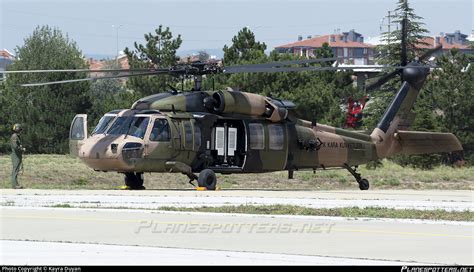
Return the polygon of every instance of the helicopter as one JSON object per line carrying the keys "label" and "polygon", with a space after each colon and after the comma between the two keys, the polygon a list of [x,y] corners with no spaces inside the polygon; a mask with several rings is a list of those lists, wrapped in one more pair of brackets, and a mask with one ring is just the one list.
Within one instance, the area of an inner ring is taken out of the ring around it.
{"label": "helicopter", "polygon": [[430,71],[430,67],[421,63],[440,48],[432,49],[414,61],[407,62],[406,45],[402,42],[402,57],[400,65],[391,67],[394,71],[384,75],[366,89],[375,89],[398,75],[403,83],[375,128],[369,133],[343,129],[299,118],[293,102],[228,88],[223,90],[202,90],[202,76],[218,74],[313,71],[335,71],[348,68],[313,66],[307,64],[331,61],[333,58],[298,60],[224,67],[218,64],[197,62],[160,69],[54,70],[6,71],[12,73],[77,72],[126,73],[117,75],[38,83],[22,84],[27,87],[111,78],[158,75],[166,74],[181,77],[193,76],[195,86],[189,91],[174,90],[141,98],[128,109],[119,109],[105,113],[89,136],[87,114],[77,114],[72,121],[69,136],[70,153],[78,157],[88,166],[97,171],[124,173],[125,185],[130,189],[144,189],[144,172],[166,172],[181,173],[187,176],[191,185],[196,180],[199,187],[216,191],[217,185],[216,173],[226,174],[263,173],[278,171],[287,171],[289,180],[293,178],[295,171],[338,168],[348,170],[358,183],[360,190],[369,190],[370,183],[357,172],[357,166],[398,154],[424,154],[440,152],[462,152],[462,147],[457,137],[450,133],[410,131],[406,130],[414,119],[411,109]]}

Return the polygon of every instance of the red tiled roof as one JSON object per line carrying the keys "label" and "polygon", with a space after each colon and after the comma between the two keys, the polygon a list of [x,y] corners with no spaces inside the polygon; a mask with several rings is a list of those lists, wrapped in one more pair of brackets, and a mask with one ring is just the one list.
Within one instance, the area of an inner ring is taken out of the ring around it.
{"label": "red tiled roof", "polygon": [[14,59],[14,55],[12,53],[5,49],[1,49],[0,52],[0,56],[4,58],[13,59]]}
{"label": "red tiled roof", "polygon": [[[340,34],[334,34],[332,35],[325,35],[316,37],[309,39],[296,42],[284,45],[278,46],[275,48],[281,48],[304,47],[308,47],[317,48],[322,47],[323,43],[328,43],[330,47],[351,48],[372,48],[376,46],[370,44],[358,42],[349,41],[345,42],[339,38],[344,35]],[[335,41],[331,41],[331,37],[335,37]]]}
{"label": "red tiled roof", "polygon": [[[111,61],[103,61],[92,59],[87,59],[87,63],[89,67],[89,69],[94,70],[96,70],[105,69],[106,63]],[[129,69],[130,67],[128,60],[128,59],[125,55],[123,56],[119,56],[118,60],[121,69]]]}
{"label": "red tiled roof", "polygon": [[105,65],[105,62],[92,59],[88,59],[87,62],[89,69],[94,70],[96,70],[103,69]]}
{"label": "red tiled roof", "polygon": [[[456,43],[447,43],[444,37],[439,37],[439,42],[442,46],[442,49],[451,49],[455,48],[460,49],[469,49],[469,45],[464,45]],[[426,37],[422,39],[422,42],[427,43],[427,45],[418,45],[417,47],[421,49],[430,49],[435,47],[439,45],[436,41],[435,37]]]}

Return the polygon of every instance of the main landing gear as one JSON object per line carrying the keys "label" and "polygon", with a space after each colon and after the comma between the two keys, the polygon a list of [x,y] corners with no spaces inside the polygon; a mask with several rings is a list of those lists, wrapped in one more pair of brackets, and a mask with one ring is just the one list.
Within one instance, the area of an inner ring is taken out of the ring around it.
{"label": "main landing gear", "polygon": [[143,190],[146,188],[143,186],[144,180],[143,173],[126,172],[128,173],[123,173],[125,174],[125,178],[124,179],[126,187],[131,190]]}
{"label": "main landing gear", "polygon": [[210,169],[203,169],[199,174],[199,176],[194,175],[196,174],[190,173],[186,174],[190,180],[189,181],[190,184],[194,186],[193,181],[197,179],[198,187],[202,188],[206,188],[206,190],[216,190],[217,180],[216,175],[214,171]]}
{"label": "main landing gear", "polygon": [[359,166],[354,166],[354,168],[351,168],[348,164],[344,164],[344,168],[346,168],[354,177],[358,183],[359,185],[360,190],[368,190],[369,188],[369,181],[366,179],[360,177],[362,176],[358,173],[357,172],[357,167]]}
{"label": "main landing gear", "polygon": [[198,182],[198,186],[200,187],[204,187],[208,190],[216,190],[217,179],[214,171],[210,169],[203,169],[199,174],[199,176],[197,180]]}

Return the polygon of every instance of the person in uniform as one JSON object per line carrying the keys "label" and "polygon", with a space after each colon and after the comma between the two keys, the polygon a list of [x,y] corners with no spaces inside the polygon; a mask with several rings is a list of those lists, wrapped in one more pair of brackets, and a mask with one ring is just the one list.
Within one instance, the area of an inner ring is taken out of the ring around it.
{"label": "person in uniform", "polygon": [[12,154],[11,152],[12,166],[12,177],[11,175],[12,188],[17,189],[22,189],[23,187],[19,185],[18,180],[17,182],[17,177],[22,167],[22,155],[26,150],[21,144],[20,137],[21,131],[22,133],[22,128],[21,124],[15,124],[13,127],[13,131],[14,133],[12,134],[10,144],[11,142],[11,146]]}

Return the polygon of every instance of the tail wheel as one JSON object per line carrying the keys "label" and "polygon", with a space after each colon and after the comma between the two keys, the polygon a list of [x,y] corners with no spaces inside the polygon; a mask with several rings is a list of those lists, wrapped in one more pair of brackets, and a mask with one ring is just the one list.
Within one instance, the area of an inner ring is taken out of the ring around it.
{"label": "tail wheel", "polygon": [[209,169],[204,169],[206,170],[201,171],[198,177],[198,186],[200,187],[204,187],[208,190],[216,190],[217,179],[216,178],[215,172]]}
{"label": "tail wheel", "polygon": [[367,179],[361,179],[359,182],[359,186],[360,190],[368,190],[369,188],[369,183]]}
{"label": "tail wheel", "polygon": [[125,185],[131,189],[132,190],[141,190],[146,188],[143,185],[144,182],[143,173],[138,173],[128,172],[130,173],[125,173],[125,177],[124,182],[125,180]]}

